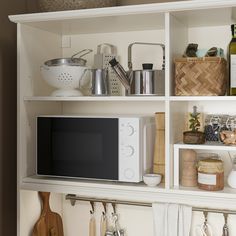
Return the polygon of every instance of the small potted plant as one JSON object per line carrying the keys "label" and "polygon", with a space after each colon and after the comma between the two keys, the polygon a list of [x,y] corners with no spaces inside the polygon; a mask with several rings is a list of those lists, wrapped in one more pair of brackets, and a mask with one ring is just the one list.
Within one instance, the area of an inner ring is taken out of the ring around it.
{"label": "small potted plant", "polygon": [[183,132],[183,142],[187,144],[201,144],[205,143],[205,136],[204,132],[199,131],[200,125],[199,117],[200,113],[197,112],[197,107],[195,106],[193,107],[193,111],[194,112],[190,113],[190,118],[189,123],[190,123],[189,127],[191,130]]}

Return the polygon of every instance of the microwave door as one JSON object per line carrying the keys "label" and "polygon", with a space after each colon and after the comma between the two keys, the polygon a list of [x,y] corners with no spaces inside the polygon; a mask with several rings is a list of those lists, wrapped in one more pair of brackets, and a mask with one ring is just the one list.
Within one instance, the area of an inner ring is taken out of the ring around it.
{"label": "microwave door", "polygon": [[[99,179],[118,180],[118,119],[104,118],[89,118],[55,117],[51,118],[45,117],[41,117],[48,120],[47,128],[40,128],[41,123],[38,119],[38,140],[38,174],[42,175],[59,176],[84,178]],[[46,153],[47,158],[42,157],[39,150],[47,148],[44,154]]]}

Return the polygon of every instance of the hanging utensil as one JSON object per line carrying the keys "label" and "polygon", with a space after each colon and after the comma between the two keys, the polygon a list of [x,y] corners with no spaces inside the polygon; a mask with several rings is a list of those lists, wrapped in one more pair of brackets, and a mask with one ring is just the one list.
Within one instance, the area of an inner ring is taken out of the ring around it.
{"label": "hanging utensil", "polygon": [[207,211],[203,211],[204,219],[204,223],[201,225],[197,226],[198,234],[198,236],[213,236],[212,230],[210,224],[209,226],[207,218],[208,214],[208,212]]}
{"label": "hanging utensil", "polygon": [[100,236],[105,236],[107,229],[107,220],[105,212],[102,212],[102,214],[100,224]]}
{"label": "hanging utensil", "polygon": [[63,230],[63,224],[61,216],[57,213],[52,211],[50,207],[49,202],[50,193],[48,192],[39,192],[39,196],[42,202],[42,208],[40,217],[34,226],[32,235],[35,236],[41,236],[45,235],[56,236],[62,236],[64,235]]}
{"label": "hanging utensil", "polygon": [[92,208],[92,210],[90,210],[91,218],[90,217],[89,228],[89,236],[96,236],[96,223],[94,215],[94,202],[91,201],[90,203]]}
{"label": "hanging utensil", "polygon": [[225,223],[223,227],[223,232],[222,236],[229,236],[229,230],[227,222],[228,220],[228,214],[226,213],[223,214],[224,216]]}
{"label": "hanging utensil", "polygon": [[124,230],[120,228],[118,221],[118,214],[116,212],[116,207],[115,203],[112,203],[113,210],[114,212],[112,214],[113,219],[115,228],[114,232],[114,236],[124,236]]}
{"label": "hanging utensil", "polygon": [[103,210],[100,223],[100,236],[105,236],[107,231],[107,212],[106,203],[104,202],[102,202],[104,208],[104,212]]}

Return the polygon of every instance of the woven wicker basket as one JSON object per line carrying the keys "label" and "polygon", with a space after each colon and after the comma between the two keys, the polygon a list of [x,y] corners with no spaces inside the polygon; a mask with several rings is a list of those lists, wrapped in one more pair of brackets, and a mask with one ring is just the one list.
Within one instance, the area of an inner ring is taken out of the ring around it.
{"label": "woven wicker basket", "polygon": [[225,59],[218,57],[204,57],[202,58],[185,58],[175,59],[175,95],[190,96],[204,96],[225,95],[227,86],[227,72],[226,74],[227,63]]}
{"label": "woven wicker basket", "polygon": [[82,9],[93,8],[108,7],[115,6],[116,4],[116,0],[38,0],[38,4],[41,11],[58,11],[69,10]]}

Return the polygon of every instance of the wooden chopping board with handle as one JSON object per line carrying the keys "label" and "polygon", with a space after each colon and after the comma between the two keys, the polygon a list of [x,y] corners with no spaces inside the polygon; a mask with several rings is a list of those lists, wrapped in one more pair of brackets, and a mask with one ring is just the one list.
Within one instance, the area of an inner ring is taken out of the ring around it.
{"label": "wooden chopping board with handle", "polygon": [[42,209],[40,217],[34,226],[32,236],[64,236],[63,231],[63,227],[62,220],[61,216],[57,213],[56,212],[52,212],[50,208],[49,201],[50,193],[48,192],[39,192],[39,195],[42,201]]}

